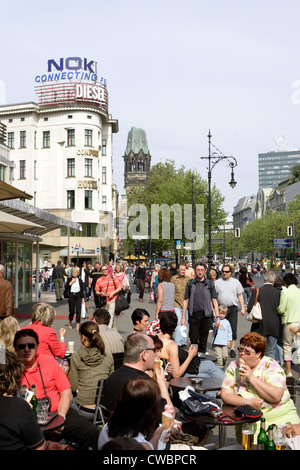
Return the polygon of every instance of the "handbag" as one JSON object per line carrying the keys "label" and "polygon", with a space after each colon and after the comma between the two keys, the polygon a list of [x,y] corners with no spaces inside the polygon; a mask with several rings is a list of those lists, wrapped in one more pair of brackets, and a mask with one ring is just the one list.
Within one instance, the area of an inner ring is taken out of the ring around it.
{"label": "handbag", "polygon": [[190,396],[182,402],[181,410],[184,415],[193,417],[205,415],[209,415],[213,410],[220,411],[221,409],[218,403],[215,398],[208,394],[202,394],[195,391],[189,388],[188,392]]}
{"label": "handbag", "polygon": [[87,304],[83,303],[81,305],[81,318],[83,319],[87,318],[86,311],[86,305]]}
{"label": "handbag", "polygon": [[124,294],[118,294],[117,298],[115,300],[115,312],[119,313],[129,308],[129,303],[127,299]]}
{"label": "handbag", "polygon": [[154,301],[155,299],[154,291],[151,287],[150,296],[150,301]]}
{"label": "handbag", "polygon": [[241,418],[252,418],[257,419],[255,418],[260,418],[263,414],[261,411],[256,409],[250,405],[241,405],[237,407],[234,410],[235,415]]}
{"label": "handbag", "polygon": [[254,304],[250,312],[247,316],[247,320],[253,323],[256,323],[262,320],[262,315],[260,303],[258,301],[259,288],[256,288],[256,295]]}

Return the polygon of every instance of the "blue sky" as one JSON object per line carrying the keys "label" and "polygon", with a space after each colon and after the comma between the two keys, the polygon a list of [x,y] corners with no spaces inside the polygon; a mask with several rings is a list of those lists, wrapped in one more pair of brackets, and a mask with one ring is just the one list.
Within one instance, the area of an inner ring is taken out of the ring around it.
{"label": "blue sky", "polygon": [[184,2],[176,0],[144,1],[132,0],[62,1],[52,0],[47,7],[38,1],[2,0],[2,9],[5,13],[0,33],[2,45],[0,81],[6,92],[0,95],[3,104],[38,100],[34,88],[36,75],[45,72],[48,59],[73,56],[84,57],[98,62],[98,73],[107,79],[109,98],[109,111],[119,122],[120,132],[114,136],[114,180],[121,193],[123,188],[123,156],[129,131],[133,125],[145,129],[153,164],[166,159],[174,160],[177,165],[196,170],[207,179],[207,161],[199,158],[208,155],[207,135],[210,128],[213,144],[225,155],[233,155],[239,162],[234,174],[238,183],[234,190],[229,187],[230,169],[224,160],[213,169],[212,180],[226,198],[224,207],[231,214],[240,197],[258,193],[258,153],[278,150],[274,136],[285,135],[284,149],[300,148],[299,120],[300,116],[299,92],[300,70],[300,2],[296,0],[247,0],[188,0]]}

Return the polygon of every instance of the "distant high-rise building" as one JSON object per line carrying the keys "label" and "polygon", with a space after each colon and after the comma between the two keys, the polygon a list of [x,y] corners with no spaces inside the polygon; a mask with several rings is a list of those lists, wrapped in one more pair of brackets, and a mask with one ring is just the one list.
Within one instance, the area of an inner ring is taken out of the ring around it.
{"label": "distant high-rise building", "polygon": [[126,192],[130,191],[130,187],[141,184],[145,184],[150,169],[151,161],[151,157],[148,146],[146,134],[143,129],[132,127],[128,134],[127,144],[124,156],[124,185]]}
{"label": "distant high-rise building", "polygon": [[262,153],[258,154],[259,188],[270,188],[284,180],[284,179],[290,175],[290,171],[293,166],[300,164],[300,150],[295,150],[285,151],[282,150],[278,151],[273,151],[266,153]]}

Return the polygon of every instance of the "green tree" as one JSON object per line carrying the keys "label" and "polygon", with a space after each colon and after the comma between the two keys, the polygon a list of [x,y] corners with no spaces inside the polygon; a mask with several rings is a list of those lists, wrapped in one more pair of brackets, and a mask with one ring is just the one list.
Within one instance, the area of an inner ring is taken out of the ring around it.
{"label": "green tree", "polygon": [[[208,184],[197,172],[190,170],[185,170],[184,165],[177,169],[174,161],[166,160],[166,162],[154,165],[150,171],[145,186],[134,186],[127,199],[128,207],[139,204],[146,207],[149,215],[153,213],[155,205],[160,206],[164,204],[171,208],[175,205],[181,206],[182,219],[178,220],[178,215],[170,210],[170,237],[166,239],[162,237],[163,220],[161,214],[159,221],[159,239],[152,239],[152,247],[153,251],[161,251],[169,248],[175,244],[176,234],[176,230],[181,222],[182,242],[183,245],[187,240],[184,224],[184,205],[191,205],[193,196],[194,210],[194,229],[197,229],[196,218],[196,205],[201,203],[204,207],[204,231],[207,235],[207,227],[208,217],[207,206]],[[212,205],[211,203],[212,225],[215,227],[224,223],[227,215],[222,206],[224,199],[218,189],[214,186],[212,189]]]}

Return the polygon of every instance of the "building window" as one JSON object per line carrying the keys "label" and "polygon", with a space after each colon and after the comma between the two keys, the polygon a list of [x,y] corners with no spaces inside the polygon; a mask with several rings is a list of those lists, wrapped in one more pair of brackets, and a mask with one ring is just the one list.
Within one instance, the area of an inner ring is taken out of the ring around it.
{"label": "building window", "polygon": [[67,161],[67,177],[75,177],[75,158],[68,158]]}
{"label": "building window", "polygon": [[92,130],[89,129],[85,129],[85,146],[92,146]]}
{"label": "building window", "polygon": [[86,158],[85,159],[85,177],[92,177],[92,159]]}
{"label": "building window", "polygon": [[92,209],[92,191],[90,190],[85,190],[85,196],[84,194],[85,199],[84,204],[85,209]]}
{"label": "building window", "polygon": [[67,130],[67,145],[70,146],[75,146],[75,129],[71,129]]}
{"label": "building window", "polygon": [[14,132],[8,132],[8,147],[10,148],[14,148]]}
{"label": "building window", "polygon": [[107,184],[107,178],[106,167],[102,167],[102,184]]}
{"label": "building window", "polygon": [[20,160],[20,169],[19,178],[21,179],[25,179],[26,177],[26,161],[24,160]]}
{"label": "building window", "polygon": [[43,134],[43,148],[50,148],[50,131],[44,131]]}
{"label": "building window", "polygon": [[107,198],[106,196],[102,196],[102,210],[106,210],[107,208],[106,206],[107,202]]}
{"label": "building window", "polygon": [[102,155],[106,155],[106,140],[102,140]]}
{"label": "building window", "polygon": [[34,179],[37,179],[37,162],[35,159],[34,164]]}
{"label": "building window", "polygon": [[67,208],[70,209],[74,209],[75,207],[75,191],[73,190],[68,190],[67,193]]}
{"label": "building window", "polygon": [[26,146],[26,131],[20,131],[20,148],[25,148]]}
{"label": "building window", "polygon": [[6,171],[6,167],[4,165],[0,165],[0,181],[6,182],[5,181]]}

